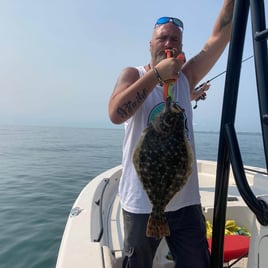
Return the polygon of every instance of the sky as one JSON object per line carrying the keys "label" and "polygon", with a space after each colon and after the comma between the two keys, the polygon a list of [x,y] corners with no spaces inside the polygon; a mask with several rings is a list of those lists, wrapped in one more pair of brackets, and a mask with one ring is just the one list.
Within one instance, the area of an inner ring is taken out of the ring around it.
{"label": "sky", "polygon": [[[122,69],[128,66],[148,65],[150,59],[149,44],[154,24],[157,18],[164,16],[171,16],[181,18],[185,26],[183,40],[183,49],[188,59],[200,51],[210,34],[214,23],[222,4],[223,0],[188,0],[166,1],[138,0],[134,1],[118,0],[0,0],[0,121],[0,125],[25,125],[110,128],[122,128],[111,123],[108,116],[108,102],[118,76]],[[240,83],[236,120],[236,131],[246,131],[251,132],[260,131],[259,114],[257,103],[257,94],[253,59],[243,62]],[[198,108],[194,110],[194,126],[197,131],[219,131],[220,125],[225,76],[223,75],[211,82],[211,87],[207,95],[207,100],[198,102]],[[221,58],[202,82],[206,81],[226,70],[228,51],[228,46]],[[243,58],[253,55],[250,23],[247,32]]]}

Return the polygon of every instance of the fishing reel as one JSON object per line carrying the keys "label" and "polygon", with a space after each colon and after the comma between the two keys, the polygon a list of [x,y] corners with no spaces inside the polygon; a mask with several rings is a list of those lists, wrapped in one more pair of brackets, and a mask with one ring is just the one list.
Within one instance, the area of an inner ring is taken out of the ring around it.
{"label": "fishing reel", "polygon": [[[196,98],[194,100],[195,102],[195,106],[194,104],[193,109],[196,109],[197,107],[197,105],[198,101],[203,100],[205,100],[207,96],[206,92],[205,92],[203,88],[203,91],[202,88],[205,84],[206,83],[202,83],[202,84],[195,88],[194,91],[195,92],[201,91],[202,90],[202,93]],[[211,81],[207,81],[208,84]]]}
{"label": "fishing reel", "polygon": [[194,104],[193,109],[196,109],[198,107],[197,102],[201,100],[205,100],[206,98],[206,93],[204,92],[201,96],[196,99],[195,100],[195,106]]}

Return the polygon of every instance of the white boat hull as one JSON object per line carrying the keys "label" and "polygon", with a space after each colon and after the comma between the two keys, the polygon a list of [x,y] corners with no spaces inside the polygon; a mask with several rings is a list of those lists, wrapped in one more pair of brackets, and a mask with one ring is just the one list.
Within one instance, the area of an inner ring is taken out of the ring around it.
{"label": "white boat hull", "polygon": [[[88,183],[81,192],[74,204],[66,225],[58,256],[56,268],[90,267],[99,268],[112,268],[121,267],[123,252],[123,225],[121,209],[119,199],[117,192],[119,180],[121,175],[121,166],[117,166],[101,174]],[[252,233],[251,244],[248,258],[244,258],[233,267],[246,268],[268,268],[268,254],[265,254],[268,247],[268,228],[259,224],[254,215],[246,205],[240,196],[235,184],[235,181],[231,175],[229,181],[228,199],[227,206],[226,219],[232,219],[236,221],[237,225],[245,227]],[[216,163],[209,161],[198,161],[201,201],[205,217],[212,222],[213,215]],[[267,175],[261,175],[254,172],[247,172],[247,178],[252,189],[256,195],[262,195],[268,204],[268,184]],[[164,240],[162,240],[154,260],[154,268],[174,267],[173,262],[167,259],[168,248]],[[257,258],[261,255],[261,261]]]}

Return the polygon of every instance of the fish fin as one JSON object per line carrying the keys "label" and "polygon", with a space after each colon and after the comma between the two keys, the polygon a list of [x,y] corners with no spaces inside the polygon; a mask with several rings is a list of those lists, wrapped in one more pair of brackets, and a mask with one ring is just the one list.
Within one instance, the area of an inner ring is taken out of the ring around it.
{"label": "fish fin", "polygon": [[148,237],[152,237],[158,239],[160,239],[167,236],[170,236],[170,231],[165,214],[161,215],[161,217],[155,217],[155,216],[151,214],[148,220],[146,232],[146,236]]}

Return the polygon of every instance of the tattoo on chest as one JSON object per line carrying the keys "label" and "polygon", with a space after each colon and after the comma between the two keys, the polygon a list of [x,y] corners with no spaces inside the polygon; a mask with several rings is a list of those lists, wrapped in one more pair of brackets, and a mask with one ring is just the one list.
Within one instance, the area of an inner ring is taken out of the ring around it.
{"label": "tattoo on chest", "polygon": [[147,92],[146,89],[144,89],[140,92],[138,92],[134,100],[130,100],[125,103],[120,107],[117,109],[117,113],[123,118],[130,117],[128,116],[132,115],[139,105],[143,103],[145,100],[147,96]]}

